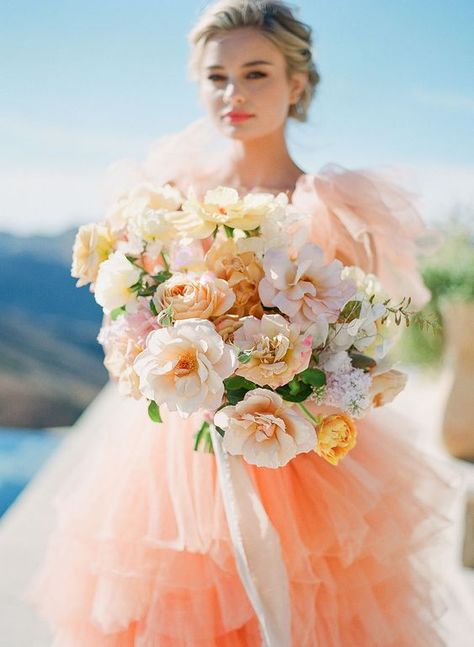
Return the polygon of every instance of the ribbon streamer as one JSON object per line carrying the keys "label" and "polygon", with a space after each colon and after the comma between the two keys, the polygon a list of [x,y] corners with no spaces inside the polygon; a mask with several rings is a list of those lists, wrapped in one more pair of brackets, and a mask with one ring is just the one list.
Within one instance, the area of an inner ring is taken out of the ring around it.
{"label": "ribbon streamer", "polygon": [[264,647],[291,647],[291,612],[288,580],[278,533],[273,526],[261,502],[240,456],[232,456],[226,453],[222,445],[222,438],[211,423],[210,430],[217,464],[218,476],[238,570],[243,585],[259,621]]}

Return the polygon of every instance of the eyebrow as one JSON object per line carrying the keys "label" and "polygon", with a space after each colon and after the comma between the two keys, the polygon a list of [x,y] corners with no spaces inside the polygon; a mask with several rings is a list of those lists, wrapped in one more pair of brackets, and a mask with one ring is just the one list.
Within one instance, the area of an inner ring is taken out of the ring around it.
{"label": "eyebrow", "polygon": [[[271,62],[263,60],[255,60],[243,64],[242,67],[249,67],[257,65],[273,65]],[[211,70],[212,69],[223,69],[223,66],[217,65],[212,65],[207,67],[207,69]]]}

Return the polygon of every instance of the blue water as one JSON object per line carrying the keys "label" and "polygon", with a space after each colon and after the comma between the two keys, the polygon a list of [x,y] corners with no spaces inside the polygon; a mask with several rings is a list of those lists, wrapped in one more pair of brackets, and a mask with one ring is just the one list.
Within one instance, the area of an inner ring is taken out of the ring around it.
{"label": "blue water", "polygon": [[62,436],[47,430],[15,429],[0,428],[0,517],[6,511],[28,483],[54,451],[62,440]]}

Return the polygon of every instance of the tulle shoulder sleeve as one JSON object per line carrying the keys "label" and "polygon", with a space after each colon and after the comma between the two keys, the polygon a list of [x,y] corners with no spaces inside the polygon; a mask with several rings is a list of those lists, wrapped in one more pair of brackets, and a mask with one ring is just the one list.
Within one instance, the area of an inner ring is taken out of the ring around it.
{"label": "tulle shoulder sleeve", "polygon": [[415,206],[415,196],[401,187],[388,172],[361,170],[349,170],[337,165],[326,165],[317,175],[307,175],[298,185],[293,198],[293,204],[311,214],[310,227],[312,241],[321,246],[330,258],[339,258],[344,264],[360,266],[364,271],[376,274],[390,295],[397,299],[409,295],[416,307],[421,307],[429,300],[430,294],[423,282],[417,266],[418,257],[433,247],[435,236],[424,224]]}

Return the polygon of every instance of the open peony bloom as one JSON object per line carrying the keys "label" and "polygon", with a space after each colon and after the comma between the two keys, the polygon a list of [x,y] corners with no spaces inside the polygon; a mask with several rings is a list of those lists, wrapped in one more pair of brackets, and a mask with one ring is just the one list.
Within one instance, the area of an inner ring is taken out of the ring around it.
{"label": "open peony bloom", "polygon": [[136,293],[130,289],[139,279],[141,274],[141,270],[131,263],[122,252],[116,251],[105,261],[100,265],[95,286],[95,298],[98,304],[102,306],[106,315],[116,308],[123,306],[128,306],[132,308],[136,303]]}
{"label": "open peony bloom", "polygon": [[231,375],[235,369],[237,361],[235,353],[231,346],[225,343],[210,322],[197,319],[190,319],[183,321],[177,321],[174,326],[157,330],[150,333],[145,350],[137,356],[134,367],[140,378],[140,389],[145,397],[160,404],[166,404],[170,411],[177,411],[184,419],[201,408],[214,409],[220,405],[224,392],[223,380]]}
{"label": "open peony bloom", "polygon": [[298,454],[313,450],[316,442],[315,429],[311,423],[288,406],[278,394],[266,389],[258,388],[247,393],[242,401],[234,406],[226,406],[214,415],[214,424],[225,431],[223,446],[228,453],[235,455],[242,455],[247,462],[262,467],[278,468],[285,465]]}
{"label": "open peony bloom", "polygon": [[266,252],[263,263],[265,275],[259,285],[259,292],[263,305],[270,307],[276,307],[304,330],[322,317],[329,322],[336,322],[343,305],[354,295],[355,287],[352,282],[341,278],[342,264],[337,259],[326,265],[323,252],[318,246],[308,243],[300,249],[295,260],[291,259],[284,248],[272,248]]}
{"label": "open peony bloom", "polygon": [[206,238],[212,234],[216,226],[223,225],[248,231],[256,229],[270,212],[275,209],[281,210],[280,204],[272,194],[262,193],[250,193],[241,199],[236,189],[225,187],[219,187],[215,189],[207,191],[203,202],[199,202],[192,196],[184,203],[182,212],[175,213],[175,224],[182,235],[195,239]]}
{"label": "open peony bloom", "polygon": [[274,388],[287,384],[295,375],[308,367],[312,350],[311,335],[300,335],[298,324],[290,324],[282,315],[275,315],[263,315],[261,320],[254,317],[246,317],[241,320],[243,324],[234,334],[234,343],[243,351],[251,355],[250,361],[237,367],[236,373],[243,376],[261,386],[267,385]]}
{"label": "open peony bloom", "polygon": [[248,251],[243,248],[243,240],[227,239],[223,241],[216,240],[205,256],[206,267],[218,277],[226,280],[236,296],[236,300],[230,312],[241,317],[248,315],[260,317],[263,313],[258,292],[258,285],[264,274],[261,263],[254,251]]}
{"label": "open peony bloom", "polygon": [[100,264],[106,260],[113,250],[113,240],[108,227],[102,224],[88,224],[80,227],[76,236],[73,248],[73,258],[71,272],[71,276],[78,279],[76,284],[78,288],[96,280]]}
{"label": "open peony bloom", "polygon": [[210,273],[206,273],[200,276],[192,274],[176,273],[168,280],[163,283],[157,288],[153,300],[158,311],[171,306],[174,320],[179,320],[195,318],[208,319],[222,315],[230,309],[235,301],[235,295],[225,280],[219,279]]}

